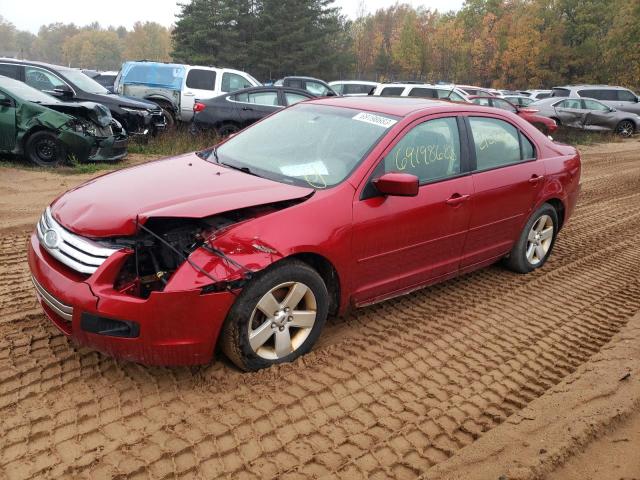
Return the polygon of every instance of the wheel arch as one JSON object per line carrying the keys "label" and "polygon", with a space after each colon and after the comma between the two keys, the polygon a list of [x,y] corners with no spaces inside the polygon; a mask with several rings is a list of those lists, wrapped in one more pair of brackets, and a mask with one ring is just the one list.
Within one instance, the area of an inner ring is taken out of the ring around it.
{"label": "wheel arch", "polygon": [[555,209],[558,216],[558,223],[559,221],[558,230],[560,230],[564,224],[565,216],[565,206],[563,201],[556,197],[548,199],[543,202],[550,205]]}
{"label": "wheel arch", "polygon": [[335,315],[339,312],[341,297],[341,284],[339,275],[337,270],[331,261],[325,257],[319,254],[310,252],[299,252],[285,258],[281,260],[293,259],[301,261],[317,271],[322,278],[328,290],[330,299],[329,312],[331,315]]}

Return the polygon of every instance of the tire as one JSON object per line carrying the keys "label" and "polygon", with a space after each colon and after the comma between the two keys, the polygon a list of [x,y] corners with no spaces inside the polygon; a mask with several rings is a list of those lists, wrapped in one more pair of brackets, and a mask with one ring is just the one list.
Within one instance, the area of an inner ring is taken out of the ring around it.
{"label": "tire", "polygon": [[634,134],[635,130],[635,126],[633,122],[629,120],[622,120],[616,127],[615,132],[621,136],[626,138],[630,137]]}
{"label": "tire", "polygon": [[38,131],[28,137],[25,144],[25,153],[27,158],[36,165],[43,167],[54,167],[66,161],[66,150],[64,146],[59,140],[55,134],[49,131]]}
{"label": "tire", "polygon": [[[528,273],[543,266],[551,254],[557,234],[559,225],[557,211],[550,205],[545,203],[531,215],[517,241],[509,255],[505,261],[506,266],[513,271],[519,273]],[[550,232],[548,228],[553,228]]]}
{"label": "tire", "polygon": [[552,118],[550,119],[555,121],[558,127],[562,126],[560,119],[556,117],[549,117]]}
{"label": "tire", "polygon": [[[318,273],[305,263],[294,260],[285,260],[260,274],[250,281],[238,297],[228,314],[222,330],[221,347],[226,356],[239,368],[245,371],[255,371],[276,364],[290,362],[310,351],[320,335],[328,314],[329,296],[326,285]],[[288,300],[293,293],[294,299]]]}
{"label": "tire", "polygon": [[175,129],[176,125],[176,120],[173,113],[170,109],[170,108],[165,105],[161,105],[159,104],[157,105],[161,108],[166,124],[166,128],[165,126],[166,131],[171,131]]}
{"label": "tire", "polygon": [[229,123],[225,124],[221,125],[223,126],[218,127],[217,132],[218,136],[223,137],[233,134],[239,131],[240,129],[237,125]]}

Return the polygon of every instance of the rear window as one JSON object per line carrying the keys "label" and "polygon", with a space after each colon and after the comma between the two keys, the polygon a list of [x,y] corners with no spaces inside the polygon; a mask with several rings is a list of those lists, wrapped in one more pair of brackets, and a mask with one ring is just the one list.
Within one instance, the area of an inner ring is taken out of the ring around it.
{"label": "rear window", "polygon": [[[555,97],[567,97],[571,94],[570,93],[569,89],[563,88],[553,88],[552,96]],[[543,98],[541,93],[540,95],[539,93],[538,98]]]}
{"label": "rear window", "polygon": [[430,88],[414,88],[409,92],[408,96],[414,97],[433,98],[438,98],[438,93],[436,89]]}
{"label": "rear window", "polygon": [[188,74],[186,81],[186,87],[191,88],[202,90],[215,90],[215,83],[216,75],[215,71],[209,70],[191,69]]}
{"label": "rear window", "polygon": [[404,89],[404,87],[386,87],[381,91],[380,96],[399,96],[403,93]]}

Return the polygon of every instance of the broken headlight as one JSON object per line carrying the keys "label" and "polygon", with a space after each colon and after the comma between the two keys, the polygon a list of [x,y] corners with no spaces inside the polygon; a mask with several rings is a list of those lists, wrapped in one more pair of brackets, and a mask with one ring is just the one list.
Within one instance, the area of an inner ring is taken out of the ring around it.
{"label": "broken headlight", "polygon": [[97,136],[97,131],[96,126],[88,122],[83,122],[76,119],[72,119],[67,125],[74,131],[78,133],[91,136]]}

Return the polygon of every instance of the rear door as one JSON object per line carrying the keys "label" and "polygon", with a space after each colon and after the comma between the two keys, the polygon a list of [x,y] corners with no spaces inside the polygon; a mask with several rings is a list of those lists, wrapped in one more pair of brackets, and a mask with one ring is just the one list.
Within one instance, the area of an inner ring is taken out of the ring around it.
{"label": "rear door", "polygon": [[193,108],[196,99],[208,99],[216,96],[215,86],[216,84],[216,70],[200,68],[190,68],[187,73],[184,86],[181,97],[181,114],[180,116],[183,121],[190,121],[193,116]]}
{"label": "rear door", "polygon": [[463,270],[470,270],[485,263],[491,262],[509,252],[520,231],[530,214],[543,185],[545,173],[544,163],[536,160],[536,151],[532,142],[513,124],[502,118],[490,116],[468,116],[467,121],[469,134],[471,161],[473,171],[472,178],[474,190],[471,202],[471,218],[461,266]]}
{"label": "rear door", "polygon": [[239,93],[235,95],[236,107],[242,123],[243,127],[249,125],[282,108],[280,105],[281,102],[278,96],[278,91],[274,89],[261,90],[261,91],[246,93]]}
{"label": "rear door", "polygon": [[16,142],[16,109],[14,100],[2,91],[0,91],[0,151],[11,151],[15,148]]}
{"label": "rear door", "polygon": [[564,126],[583,129],[584,127],[587,113],[584,107],[581,99],[571,98],[562,101],[554,107],[557,116],[560,120],[562,125]]}

